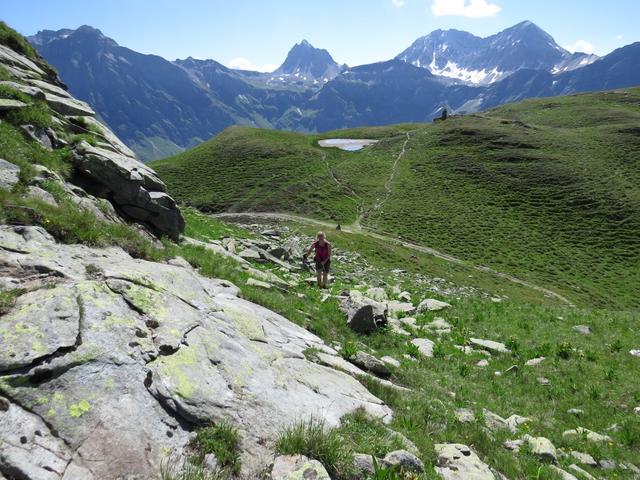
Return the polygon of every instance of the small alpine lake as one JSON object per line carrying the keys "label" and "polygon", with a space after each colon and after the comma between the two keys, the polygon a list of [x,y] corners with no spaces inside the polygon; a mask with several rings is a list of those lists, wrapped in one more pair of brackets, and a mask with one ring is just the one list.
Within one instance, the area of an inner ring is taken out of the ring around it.
{"label": "small alpine lake", "polygon": [[378,140],[366,139],[324,139],[318,141],[319,147],[330,148],[332,147],[341,149],[347,151],[356,151],[360,150],[366,146],[374,144],[378,142]]}

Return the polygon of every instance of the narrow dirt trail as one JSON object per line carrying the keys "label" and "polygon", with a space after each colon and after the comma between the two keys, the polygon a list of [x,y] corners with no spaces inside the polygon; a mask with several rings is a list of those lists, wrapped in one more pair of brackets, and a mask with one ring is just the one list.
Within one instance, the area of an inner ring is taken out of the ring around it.
{"label": "narrow dirt trail", "polygon": [[[478,271],[491,274],[517,284],[534,290],[556,299],[569,306],[575,306],[571,301],[559,294],[553,291],[505,273],[497,271],[485,266],[471,265],[456,257],[441,252],[432,248],[416,244],[391,236],[379,233],[362,227],[354,228],[351,225],[342,227],[342,231],[348,233],[355,233],[365,235],[380,240],[395,243],[409,249],[434,256],[453,263],[466,265],[471,267]],[[332,223],[298,215],[274,212],[245,212],[241,213],[223,213],[210,215],[216,218],[243,218],[270,219],[292,221],[316,225],[327,228],[335,228],[335,223]]]}
{"label": "narrow dirt trail", "polygon": [[359,220],[363,214],[364,208],[364,200],[349,186],[344,184],[337,178],[335,174],[331,168],[329,163],[327,159],[327,154],[323,152],[322,155],[322,159],[325,164],[327,171],[329,175],[338,186],[344,191],[346,196],[350,198],[356,202],[357,206],[357,211],[358,215],[356,221],[350,226],[357,229],[361,228]]}
{"label": "narrow dirt trail", "polygon": [[394,160],[391,172],[384,185],[385,191],[383,195],[379,197],[371,208],[365,211],[363,207],[356,220],[350,227],[359,230],[367,227],[362,227],[362,221],[366,215],[369,215],[381,209],[383,205],[387,202],[392,192],[392,184],[397,172],[398,163],[405,155],[407,145],[410,140],[410,136],[409,132],[405,132],[406,138],[399,153]]}

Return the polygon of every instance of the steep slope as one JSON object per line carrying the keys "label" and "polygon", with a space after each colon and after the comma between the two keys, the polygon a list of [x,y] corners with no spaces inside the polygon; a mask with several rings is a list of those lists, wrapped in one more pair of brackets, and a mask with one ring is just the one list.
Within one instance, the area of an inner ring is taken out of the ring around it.
{"label": "steep slope", "polygon": [[500,80],[521,69],[541,70],[557,73],[580,67],[595,61],[598,57],[581,53],[571,54],[557,44],[551,36],[531,22],[525,21],[487,38],[480,38],[466,32],[455,30],[437,30],[424,37],[419,38],[407,49],[399,54],[396,58],[419,67],[428,69],[431,73],[473,84],[489,84]]}
{"label": "steep slope", "polygon": [[490,86],[467,104],[460,108],[461,111],[475,111],[493,107],[503,104],[538,97],[551,97],[583,92],[589,92],[610,89],[631,87],[640,85],[640,43],[635,43],[616,50],[610,54],[582,68],[554,75],[544,71],[536,70],[520,70],[507,78]]}
{"label": "steep slope", "polygon": [[[184,60],[176,60],[174,63],[184,69],[196,83],[204,89],[215,93],[216,99],[223,105],[229,105],[236,111],[239,119],[237,123],[248,124],[260,127],[272,127],[278,123],[283,115],[295,105],[299,105],[307,99],[310,94],[307,87],[314,82],[311,78],[308,83],[302,80],[298,82],[296,78],[280,81],[270,74],[232,70],[213,60],[198,60],[190,58]],[[274,84],[284,83],[275,87]]]}
{"label": "steep slope", "polygon": [[[560,289],[569,298],[601,305],[630,306],[638,294],[638,271],[632,267],[640,262],[640,207],[637,126],[640,116],[640,90],[621,91],[532,101],[496,109],[480,116],[456,117],[432,126],[406,126],[341,131],[323,136],[380,138],[380,142],[355,153],[317,147],[316,140],[322,136],[295,136],[296,149],[286,154],[280,151],[285,133],[234,130],[193,150],[153,165],[175,195],[184,200],[193,195],[197,207],[218,210],[288,211],[351,224],[361,213],[360,223],[465,258]],[[250,184],[243,183],[236,171],[255,178]],[[271,167],[284,176],[263,175]],[[221,192],[225,189],[233,191],[233,198]],[[206,177],[191,172],[212,172]],[[221,161],[222,152],[228,152],[226,161]],[[261,158],[263,151],[274,153]],[[406,152],[399,158],[405,144]]]}
{"label": "steep slope", "polygon": [[328,84],[303,105],[302,111],[308,113],[302,115],[298,122],[308,131],[325,131],[338,128],[346,128],[367,125],[377,126],[400,122],[429,122],[446,106],[455,109],[465,102],[474,88],[464,86],[448,88],[427,71],[398,60],[383,62],[348,69]]}
{"label": "steep slope", "polygon": [[[125,218],[143,223],[155,232],[176,239],[184,228],[184,221],[174,201],[166,192],[166,188],[154,172],[136,159],[134,154],[104,125],[95,119],[93,110],[87,104],[72,97],[58,78],[54,70],[39,57],[23,38],[1,23],[0,30],[4,44],[0,44],[0,96],[1,136],[0,153],[6,168],[20,171],[20,176],[10,180],[3,188],[20,192],[25,189],[28,196],[38,197],[57,207],[56,198],[42,188],[48,186],[60,195],[103,219],[116,217],[116,211]],[[36,174],[32,162],[45,165]],[[55,167],[56,173],[45,167]],[[69,179],[71,183],[63,182],[62,178]]]}
{"label": "steep slope", "polygon": [[38,51],[56,67],[74,95],[91,104],[122,139],[135,150],[145,154],[145,158],[157,158],[196,144],[229,125],[241,121],[241,115],[234,109],[232,104],[225,104],[208,90],[193,82],[188,74],[181,68],[158,56],[141,54],[120,46],[114,41],[104,36],[99,30],[85,26],[73,31],[45,32],[31,38]]}

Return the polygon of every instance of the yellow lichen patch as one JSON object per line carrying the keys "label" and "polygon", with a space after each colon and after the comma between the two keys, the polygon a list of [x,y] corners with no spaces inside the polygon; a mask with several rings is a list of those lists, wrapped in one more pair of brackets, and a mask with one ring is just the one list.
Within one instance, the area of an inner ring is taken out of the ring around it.
{"label": "yellow lichen patch", "polygon": [[118,272],[118,277],[122,278],[136,284],[150,289],[159,290],[164,290],[156,285],[151,278],[144,274],[134,271],[126,271],[122,272]]}
{"label": "yellow lichen patch", "polygon": [[103,329],[110,329],[115,326],[119,326],[134,327],[137,323],[135,318],[131,317],[127,317],[114,315],[106,316],[104,321],[102,324]]}
{"label": "yellow lichen patch", "polygon": [[79,349],[73,352],[69,353],[67,358],[71,361],[82,364],[87,363],[100,357],[105,353],[102,347],[96,344],[85,344],[87,343],[81,345]]}
{"label": "yellow lichen patch", "polygon": [[265,336],[261,320],[246,309],[233,304],[234,303],[227,303],[224,307],[224,311],[233,322],[233,323],[243,335],[252,340],[266,341],[266,336]]}
{"label": "yellow lichen patch", "polygon": [[69,406],[68,412],[70,416],[75,418],[83,416],[91,410],[91,405],[87,400],[82,400],[77,403],[73,404]]}
{"label": "yellow lichen patch", "polygon": [[158,366],[159,370],[167,377],[167,383],[172,383],[177,394],[184,398],[188,398],[192,396],[197,387],[191,381],[189,377],[189,369],[197,368],[197,361],[196,353],[193,347],[181,347],[178,351],[171,355],[161,357],[155,362]]}
{"label": "yellow lichen patch", "polygon": [[25,324],[19,323],[14,324],[14,329],[17,334],[25,334],[43,336],[41,335],[43,334],[33,327],[24,325]]}
{"label": "yellow lichen patch", "polygon": [[235,393],[239,393],[245,387],[246,387],[250,379],[254,376],[254,372],[252,368],[247,364],[241,364],[238,369],[231,371],[229,369],[225,369],[227,373],[231,378],[230,384],[232,388]]}
{"label": "yellow lichen patch", "polygon": [[55,392],[52,397],[54,401],[62,402],[65,401],[65,396],[63,393],[59,392]]}
{"label": "yellow lichen patch", "polygon": [[38,356],[45,355],[49,352],[46,346],[41,342],[37,340],[33,340],[31,346],[32,350],[32,354],[34,354]]}

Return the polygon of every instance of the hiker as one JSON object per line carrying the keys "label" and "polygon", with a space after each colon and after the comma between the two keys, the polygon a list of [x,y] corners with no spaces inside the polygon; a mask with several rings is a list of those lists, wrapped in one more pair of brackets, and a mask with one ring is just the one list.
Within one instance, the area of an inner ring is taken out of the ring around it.
{"label": "hiker", "polygon": [[336,231],[341,231],[341,225],[338,223],[336,227]]}
{"label": "hiker", "polygon": [[302,258],[306,259],[313,250],[315,250],[315,254],[314,258],[317,276],[317,284],[319,288],[327,288],[328,280],[328,276],[331,260],[331,245],[325,238],[325,234],[322,232],[318,232],[316,241],[310,246]]}

